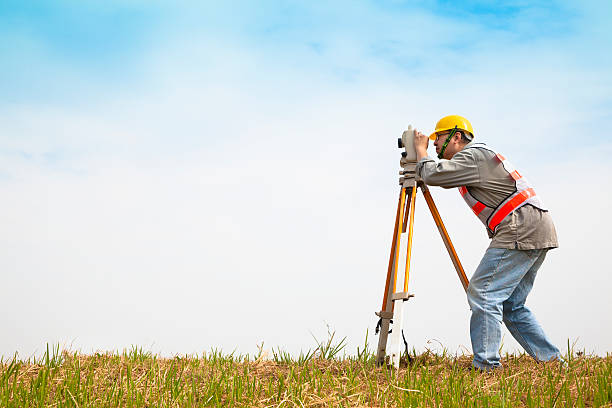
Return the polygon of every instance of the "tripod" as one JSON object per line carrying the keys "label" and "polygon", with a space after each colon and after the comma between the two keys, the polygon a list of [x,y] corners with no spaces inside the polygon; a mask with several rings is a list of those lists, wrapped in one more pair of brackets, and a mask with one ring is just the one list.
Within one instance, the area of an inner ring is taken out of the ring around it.
{"label": "tripod", "polygon": [[[390,353],[390,363],[398,369],[401,353],[401,345],[400,340],[402,335],[404,303],[414,295],[408,293],[408,288],[413,231],[416,190],[420,188],[438,229],[464,289],[467,290],[469,282],[428,188],[418,177],[415,172],[416,163],[401,161],[402,168],[400,182],[401,187],[399,197],[387,274],[384,294],[381,311],[375,314],[380,318],[379,322],[380,332],[376,360],[376,365],[381,366],[386,363],[387,345],[390,323],[393,318],[393,328],[389,344]],[[401,235],[406,232],[407,227],[408,231],[403,287],[403,291],[396,292],[400,243]]]}

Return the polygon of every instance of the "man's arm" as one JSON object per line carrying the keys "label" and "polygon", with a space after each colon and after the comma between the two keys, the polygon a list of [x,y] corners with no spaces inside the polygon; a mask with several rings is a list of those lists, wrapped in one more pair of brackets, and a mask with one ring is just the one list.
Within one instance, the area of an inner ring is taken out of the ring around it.
{"label": "man's arm", "polygon": [[427,150],[429,138],[421,132],[416,131],[414,142],[418,162],[416,167],[416,171],[426,184],[448,188],[474,184],[480,181],[478,166],[473,153],[468,151],[457,152],[451,160],[440,160],[437,164],[432,157],[427,156]]}
{"label": "man's arm", "polygon": [[431,157],[426,156],[421,158],[417,164],[416,168],[416,172],[423,180],[428,185],[439,186],[447,188],[471,185],[479,183],[480,179],[477,163],[471,152],[459,152],[450,160],[441,159],[437,164]]}

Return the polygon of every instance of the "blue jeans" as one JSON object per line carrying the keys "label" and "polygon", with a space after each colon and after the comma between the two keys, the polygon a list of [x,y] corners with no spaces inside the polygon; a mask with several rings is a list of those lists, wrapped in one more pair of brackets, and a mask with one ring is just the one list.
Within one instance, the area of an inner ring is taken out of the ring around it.
{"label": "blue jeans", "polygon": [[549,341],[532,313],[525,305],[526,298],[531,290],[538,270],[545,258],[548,249],[520,250],[512,249],[488,248],[484,255],[468,286],[467,295],[472,312],[470,323],[470,334],[474,356],[473,365],[478,369],[488,370],[501,366],[499,351],[501,340],[501,324],[502,320],[512,335],[530,356],[542,362],[561,357],[559,350]]}

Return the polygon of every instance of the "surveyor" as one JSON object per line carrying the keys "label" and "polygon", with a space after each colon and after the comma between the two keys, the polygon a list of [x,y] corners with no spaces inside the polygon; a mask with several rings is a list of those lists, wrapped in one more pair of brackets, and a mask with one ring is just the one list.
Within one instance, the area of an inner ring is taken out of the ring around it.
{"label": "surveyor", "polygon": [[[417,131],[414,141],[418,161],[416,171],[426,184],[446,188],[457,187],[461,195],[471,209],[484,224],[491,242],[470,281],[467,291],[468,302],[472,312],[470,323],[470,334],[474,356],[472,365],[477,369],[488,371],[500,367],[501,324],[502,320],[515,339],[537,361],[547,361],[561,358],[560,352],[548,339],[533,314],[525,305],[526,298],[532,288],[537,272],[544,260],[548,250],[558,246],[556,233],[552,218],[531,184],[504,156],[485,144],[477,142],[470,122],[462,116],[450,115],[439,120],[433,133],[429,136]],[[428,139],[434,140],[438,162],[427,155]]]}

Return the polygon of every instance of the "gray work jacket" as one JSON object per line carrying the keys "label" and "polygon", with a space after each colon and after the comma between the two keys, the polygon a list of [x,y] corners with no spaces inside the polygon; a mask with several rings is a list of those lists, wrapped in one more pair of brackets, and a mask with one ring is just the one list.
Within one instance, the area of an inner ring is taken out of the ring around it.
{"label": "gray work jacket", "polygon": [[[515,181],[502,166],[499,161],[493,159],[495,154],[491,151],[480,148],[470,148],[471,142],[461,151],[456,153],[451,160],[442,159],[437,162],[429,156],[422,159],[417,163],[416,171],[426,184],[446,188],[466,186],[471,195],[479,201],[490,207],[496,208],[502,201],[516,190]],[[558,247],[556,231],[550,214],[531,205],[524,205],[505,217],[498,226],[494,234],[487,230],[491,241],[490,248],[502,248],[526,250],[530,249],[553,248]]]}

